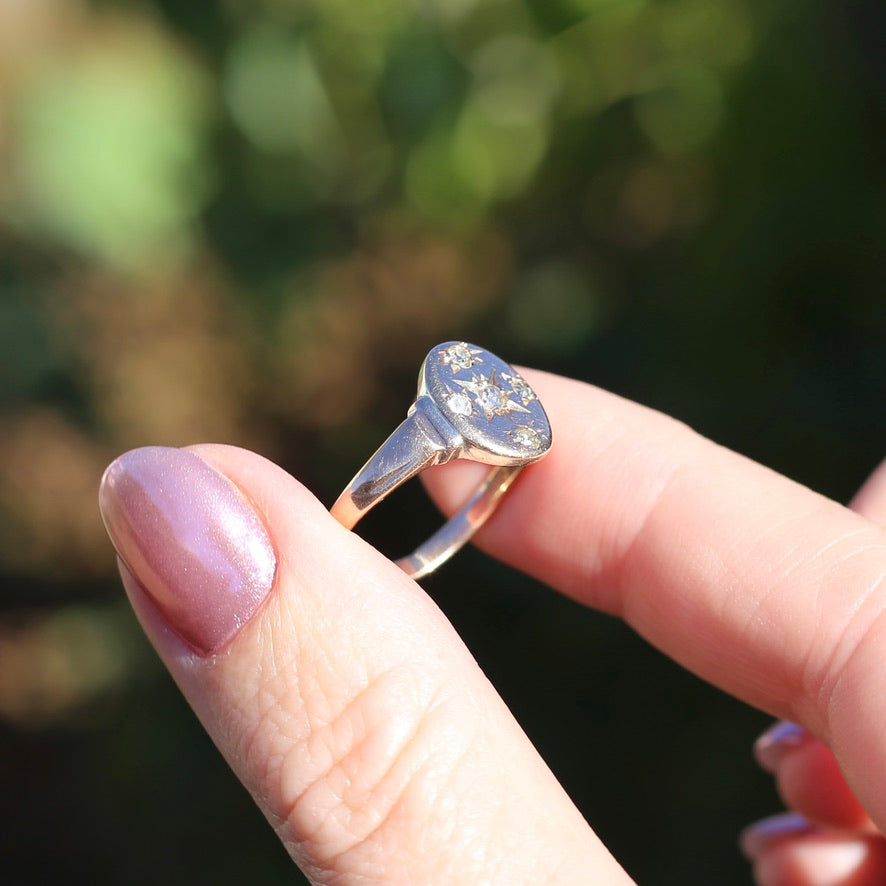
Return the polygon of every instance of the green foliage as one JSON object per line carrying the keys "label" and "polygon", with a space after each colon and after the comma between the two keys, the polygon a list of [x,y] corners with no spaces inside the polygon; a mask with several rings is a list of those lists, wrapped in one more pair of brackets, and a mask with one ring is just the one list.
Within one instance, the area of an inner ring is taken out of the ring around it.
{"label": "green foliage", "polygon": [[[332,0],[196,3],[41,1],[0,6],[0,598],[0,659],[0,706],[7,785],[0,853],[15,882],[155,883],[232,882],[292,882],[285,858],[143,646],[119,596],[113,560],[96,513],[95,490],[104,464],[125,447],[213,439],[255,447],[289,468],[330,502],[373,446],[403,417],[420,357],[438,340],[473,339],[506,357],[582,377],[674,414],[709,435],[837,497],[846,498],[882,453],[886,367],[881,146],[882,60],[871,54],[859,24],[872,0],[828,8],[776,0]],[[623,630],[468,552],[428,584],[591,821],[641,883],[747,882],[732,845],[738,827],[776,805],[744,751],[764,720],[671,666]],[[382,514],[376,543],[394,554],[414,529],[413,504]],[[661,805],[637,817],[652,792]]]}

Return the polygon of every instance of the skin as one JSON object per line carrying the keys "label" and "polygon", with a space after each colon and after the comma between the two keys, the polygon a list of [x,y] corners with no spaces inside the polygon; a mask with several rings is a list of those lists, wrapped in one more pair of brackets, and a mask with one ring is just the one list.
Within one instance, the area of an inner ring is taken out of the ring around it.
{"label": "skin", "polygon": [[[744,838],[758,883],[791,886],[856,886],[886,882],[886,623],[886,472],[881,468],[855,500],[856,513],[696,435],[671,419],[581,383],[526,371],[551,420],[556,443],[548,457],[525,472],[475,542],[484,550],[588,605],[617,615],[682,665],[745,701],[804,727],[801,739],[769,760],[786,805],[804,817],[750,831]],[[345,531],[300,483],[257,455],[225,446],[200,446],[192,450],[241,489],[267,526],[278,560],[273,590],[248,623],[216,655],[199,655],[179,637],[124,566],[124,585],[150,638],[210,734],[308,877],[316,883],[631,883],[569,800],[442,614],[420,588],[355,534]],[[477,465],[455,463],[422,475],[442,511],[452,511],[484,471]]]}

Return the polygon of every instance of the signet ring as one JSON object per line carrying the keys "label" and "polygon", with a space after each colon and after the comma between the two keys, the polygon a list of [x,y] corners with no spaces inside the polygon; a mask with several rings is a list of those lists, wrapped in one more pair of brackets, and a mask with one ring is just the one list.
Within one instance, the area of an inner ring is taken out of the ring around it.
{"label": "signet ring", "polygon": [[402,484],[429,467],[460,458],[490,465],[489,473],[456,514],[413,552],[396,563],[415,580],[429,574],[461,548],[490,516],[521,470],[545,456],[552,444],[550,423],[535,392],[515,369],[489,351],[466,342],[447,342],[434,347],[424,360],[419,374],[417,395],[404,420],[359,471],[332,506],[331,513],[347,529],[353,528],[362,516]]}

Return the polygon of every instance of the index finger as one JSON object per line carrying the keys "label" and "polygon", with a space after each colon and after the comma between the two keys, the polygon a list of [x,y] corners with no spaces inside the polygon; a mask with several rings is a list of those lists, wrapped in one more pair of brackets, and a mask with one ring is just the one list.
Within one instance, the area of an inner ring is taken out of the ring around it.
{"label": "index finger", "polygon": [[[886,677],[876,645],[886,642],[886,620],[879,617],[886,607],[886,534],[881,527],[834,502],[705,439],[675,420],[582,383],[542,373],[526,372],[550,416],[555,443],[546,459],[527,470],[477,537],[480,547],[585,603],[619,615],[655,645],[704,678],[768,712],[801,722],[847,757],[866,760],[865,777],[875,785],[886,778],[886,756],[880,739],[886,732]],[[447,468],[425,473],[430,491],[446,511],[464,498],[467,471]],[[878,800],[881,824],[886,818],[886,797]]]}

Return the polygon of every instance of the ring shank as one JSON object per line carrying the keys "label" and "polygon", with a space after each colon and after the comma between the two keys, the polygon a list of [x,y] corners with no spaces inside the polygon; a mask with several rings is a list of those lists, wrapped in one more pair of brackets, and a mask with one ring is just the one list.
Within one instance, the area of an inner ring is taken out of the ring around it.
{"label": "ring shank", "polygon": [[[444,435],[439,424],[421,403],[419,408],[412,412],[391,435],[348,485],[330,509],[330,513],[347,529],[352,529],[365,513],[398,487],[428,467],[446,462],[458,456],[460,449],[456,441]],[[524,466],[520,464],[494,466],[460,510],[412,553],[395,561],[411,578],[418,579],[430,573],[460,549],[486,521]]]}
{"label": "ring shank", "polygon": [[499,500],[508,489],[522,469],[523,465],[494,467],[463,507],[436,532],[408,556],[399,559],[395,562],[411,577],[417,580],[432,572],[461,548],[486,521],[496,508]]}

